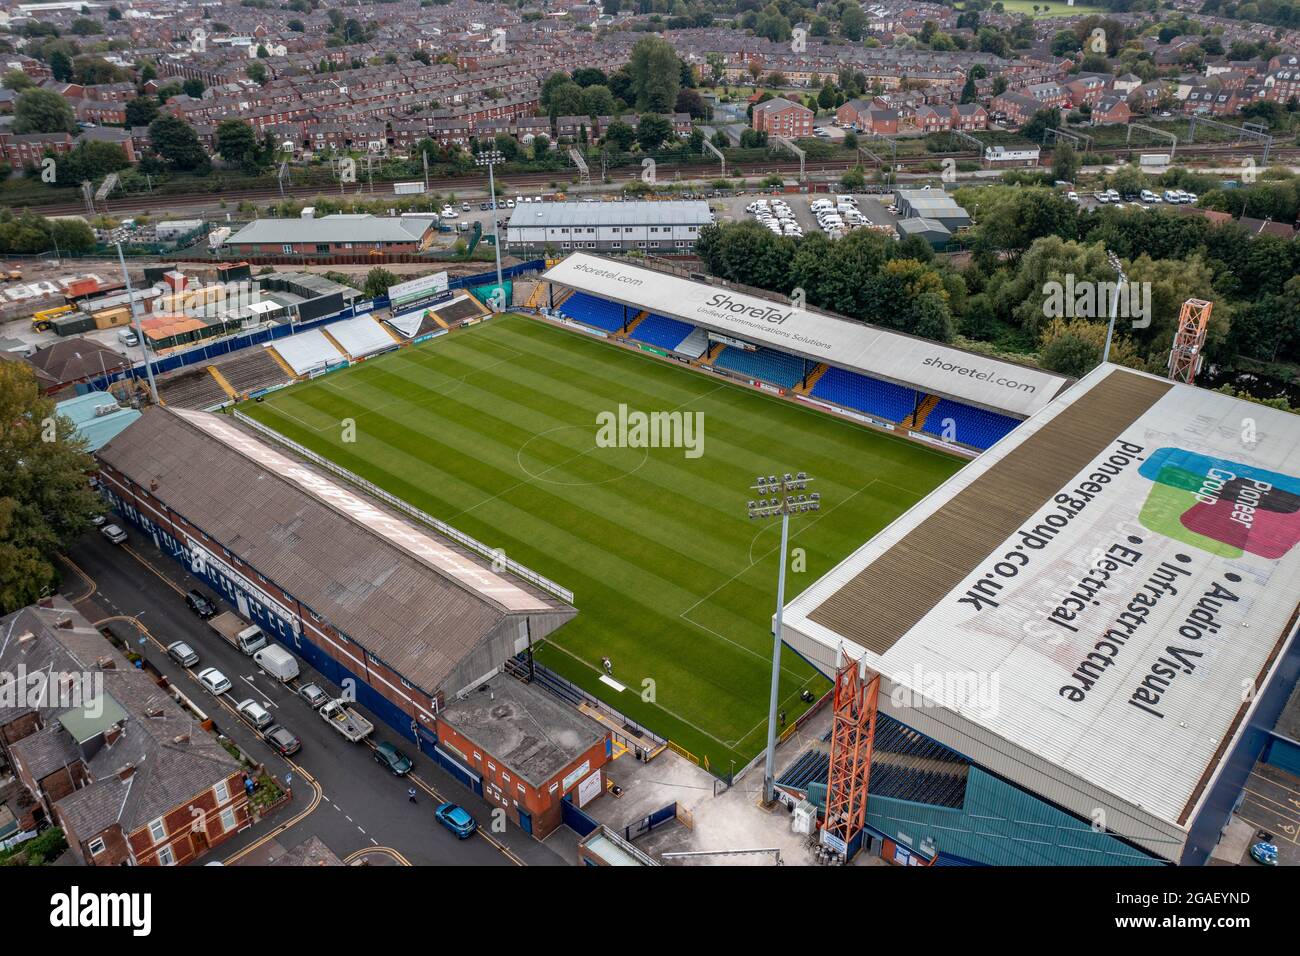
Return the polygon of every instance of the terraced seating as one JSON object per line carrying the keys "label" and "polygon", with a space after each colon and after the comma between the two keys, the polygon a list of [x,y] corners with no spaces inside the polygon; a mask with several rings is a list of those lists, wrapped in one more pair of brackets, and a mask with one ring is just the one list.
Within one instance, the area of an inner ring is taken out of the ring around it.
{"label": "terraced seating", "polygon": [[913,412],[917,396],[915,390],[836,367],[830,367],[815,384],[810,394],[845,407],[852,408],[899,423]]}
{"label": "terraced seating", "polygon": [[160,398],[166,405],[179,408],[200,410],[210,408],[228,402],[230,398],[217,381],[208,371],[207,365],[185,369],[177,374],[160,377],[157,384]]}
{"label": "terraced seating", "polygon": [[681,344],[695,331],[695,327],[690,324],[652,313],[646,316],[630,336],[631,339],[672,351],[676,351]]}
{"label": "terraced seating", "polygon": [[936,436],[951,438],[963,444],[983,450],[991,446],[1020,424],[1019,420],[982,409],[945,399],[941,399],[925,420],[922,431]]}
{"label": "terraced seating", "polygon": [[228,383],[242,395],[260,391],[289,381],[282,367],[276,362],[265,348],[254,347],[233,354],[214,363]]}
{"label": "terraced seating", "polygon": [[749,351],[728,345],[713,362],[714,366],[728,369],[767,382],[787,388],[791,388],[800,381],[804,373],[804,360],[767,348]]}

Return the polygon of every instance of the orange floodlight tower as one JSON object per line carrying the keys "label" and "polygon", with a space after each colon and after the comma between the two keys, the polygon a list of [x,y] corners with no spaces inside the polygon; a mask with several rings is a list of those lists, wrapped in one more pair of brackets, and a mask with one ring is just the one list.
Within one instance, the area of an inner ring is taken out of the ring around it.
{"label": "orange floodlight tower", "polygon": [[1168,366],[1170,379],[1188,384],[1192,384],[1201,367],[1203,350],[1208,322],[1212,309],[1212,302],[1192,298],[1185,301],[1180,312],[1178,329],[1171,349]]}
{"label": "orange floodlight tower", "polygon": [[859,847],[865,823],[869,780],[874,743],[880,676],[840,650],[841,662],[836,674],[833,702],[832,731],[826,813],[820,842],[849,859]]}

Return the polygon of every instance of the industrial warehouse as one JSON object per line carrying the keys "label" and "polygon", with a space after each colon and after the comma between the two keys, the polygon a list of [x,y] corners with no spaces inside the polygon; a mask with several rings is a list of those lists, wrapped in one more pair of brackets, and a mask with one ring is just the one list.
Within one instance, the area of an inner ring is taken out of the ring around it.
{"label": "industrial warehouse", "polygon": [[[791,648],[837,682],[837,697],[861,703],[851,720],[838,712],[829,761],[827,836],[849,852],[868,846],[893,859],[1031,865],[1203,864],[1210,861],[1258,758],[1283,741],[1272,730],[1300,671],[1300,642],[1296,642],[1300,477],[1300,428],[1294,415],[1105,364],[913,507],[788,605],[782,635]],[[927,778],[891,789],[891,767],[905,754],[927,754]],[[865,747],[850,760],[838,742],[857,740]]]}
{"label": "industrial warehouse", "polygon": [[531,203],[517,205],[508,221],[507,238],[510,248],[518,253],[539,252],[548,247],[565,251],[580,250],[618,251],[623,250],[657,251],[663,253],[685,252],[693,248],[702,227],[713,222],[714,218],[707,201],[666,201]]}

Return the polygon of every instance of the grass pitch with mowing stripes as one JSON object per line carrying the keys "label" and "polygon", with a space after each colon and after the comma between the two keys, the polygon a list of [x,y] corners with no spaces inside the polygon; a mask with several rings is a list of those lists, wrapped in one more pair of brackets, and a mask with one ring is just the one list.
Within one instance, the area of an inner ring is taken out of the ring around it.
{"label": "grass pitch with mowing stripes", "polygon": [[[507,316],[280,391],[242,408],[249,415],[574,591],[579,615],[549,638],[538,659],[723,773],[747,763],[765,744],[780,522],[749,520],[744,513],[754,475],[806,470],[822,498],[822,512],[791,518],[789,600],[962,465],[948,456],[746,388],[523,317]],[[616,411],[621,403],[636,411],[703,412],[703,455],[689,459],[681,448],[597,448],[597,414]],[[787,649],[780,692],[788,723],[802,713],[801,689],[822,695],[829,683]],[[601,656],[610,657],[622,694],[600,682]],[[355,420],[355,442],[344,442],[343,419]]]}

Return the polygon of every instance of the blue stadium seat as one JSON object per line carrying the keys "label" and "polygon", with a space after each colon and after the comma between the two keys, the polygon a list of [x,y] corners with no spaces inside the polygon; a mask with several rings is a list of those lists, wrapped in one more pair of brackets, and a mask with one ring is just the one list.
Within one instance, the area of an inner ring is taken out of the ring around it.
{"label": "blue stadium seat", "polygon": [[[941,437],[947,436],[959,442],[982,450],[988,448],[1020,424],[1019,420],[982,409],[966,405],[946,399],[941,399],[925,419],[922,431]],[[951,430],[946,430],[949,421],[952,425]]]}
{"label": "blue stadium seat", "polygon": [[[560,305],[559,312],[576,321],[609,332],[618,332],[624,324],[624,309],[622,305],[581,292],[576,292]],[[635,313],[632,313],[628,316],[629,320]]]}
{"label": "blue stadium seat", "polygon": [[918,397],[915,390],[835,367],[831,367],[824,373],[811,390],[811,395],[850,408],[857,409],[899,423],[913,413]]}
{"label": "blue stadium seat", "polygon": [[713,362],[715,366],[731,370],[770,383],[792,389],[804,376],[804,360],[772,349],[760,348],[753,352],[727,345]]}
{"label": "blue stadium seat", "polygon": [[630,336],[631,339],[669,350],[675,350],[694,330],[694,326],[656,314],[650,314],[641,322]]}

